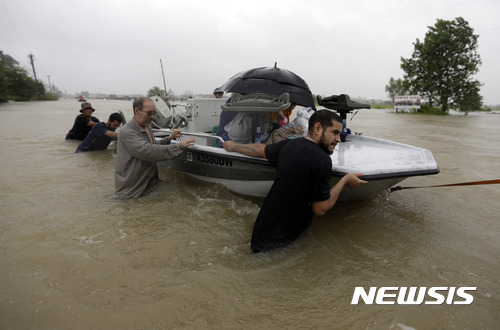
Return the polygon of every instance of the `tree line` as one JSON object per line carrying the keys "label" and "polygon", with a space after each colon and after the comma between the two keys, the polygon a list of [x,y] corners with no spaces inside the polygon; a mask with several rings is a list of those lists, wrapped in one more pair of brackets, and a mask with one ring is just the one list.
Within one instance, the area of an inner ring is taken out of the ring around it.
{"label": "tree line", "polygon": [[40,100],[53,100],[57,99],[57,95],[47,92],[43,82],[34,79],[30,77],[26,69],[22,68],[14,58],[0,50],[0,102],[6,102],[9,100],[19,101]]}
{"label": "tree line", "polygon": [[479,37],[463,18],[459,17],[451,21],[438,19],[436,24],[430,27],[422,43],[418,38],[414,44],[414,51],[410,58],[401,58],[401,68],[404,72],[404,78],[395,79],[391,77],[389,83],[385,89],[391,99],[398,95],[420,95],[428,108],[438,108],[442,113],[446,113],[451,109],[465,112],[481,110],[483,97],[479,94],[481,83],[473,77],[479,70],[481,60],[477,50]]}

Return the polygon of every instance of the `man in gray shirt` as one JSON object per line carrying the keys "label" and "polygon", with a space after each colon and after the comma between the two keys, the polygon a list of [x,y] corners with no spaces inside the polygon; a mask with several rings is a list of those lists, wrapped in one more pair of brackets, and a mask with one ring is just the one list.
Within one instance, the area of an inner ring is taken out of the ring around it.
{"label": "man in gray shirt", "polygon": [[134,117],[121,128],[118,133],[117,150],[115,166],[115,194],[111,197],[122,198],[134,198],[138,197],[155,184],[159,182],[156,162],[171,159],[177,157],[189,146],[194,145],[194,139],[185,140],[177,144],[170,144],[171,140],[175,139],[181,136],[181,130],[174,130],[172,134],[157,143],[149,127],[156,113],[156,108],[154,103],[151,99],[141,97],[136,99],[133,104]]}

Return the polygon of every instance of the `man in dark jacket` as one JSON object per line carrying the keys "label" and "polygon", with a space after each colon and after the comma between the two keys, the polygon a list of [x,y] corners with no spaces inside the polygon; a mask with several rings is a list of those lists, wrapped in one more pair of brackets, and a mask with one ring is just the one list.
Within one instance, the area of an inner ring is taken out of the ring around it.
{"label": "man in dark jacket", "polygon": [[75,152],[76,153],[87,151],[100,150],[105,150],[111,142],[112,140],[116,140],[118,136],[116,129],[122,124],[123,118],[120,113],[116,112],[116,113],[111,114],[107,122],[100,122],[95,124],[92,128],[87,136],[77,148]]}

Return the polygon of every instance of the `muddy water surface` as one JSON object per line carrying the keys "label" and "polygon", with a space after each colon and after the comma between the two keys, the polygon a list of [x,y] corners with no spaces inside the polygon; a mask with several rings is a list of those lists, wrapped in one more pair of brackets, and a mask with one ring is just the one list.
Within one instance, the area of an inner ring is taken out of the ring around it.
{"label": "muddy water surface", "polygon": [[[446,328],[494,329],[500,327],[500,185],[406,190],[390,194],[384,193],[369,200],[339,203],[325,216],[315,219],[307,232],[289,247],[266,254],[251,254],[248,243],[261,200],[235,195],[219,185],[204,183],[178,172],[161,168],[160,174],[164,181],[153,194],[134,200],[112,201],[108,198],[114,191],[114,150],[74,154],[77,143],[63,140],[78,113],[79,105],[74,99],[55,102],[12,103],[0,105],[0,328],[128,328],[139,329],[172,328],[345,328],[441,329]],[[362,110],[348,123],[353,131],[431,149],[442,171],[436,176],[410,178],[402,182],[402,186],[429,185],[500,178],[500,114],[453,115],[440,117],[397,115],[387,110]],[[351,305],[354,289],[360,287],[477,287],[470,305],[443,304],[439,305]],[[131,119],[131,104],[127,101],[90,100],[97,111],[93,114],[103,121],[115,110],[122,110]]]}

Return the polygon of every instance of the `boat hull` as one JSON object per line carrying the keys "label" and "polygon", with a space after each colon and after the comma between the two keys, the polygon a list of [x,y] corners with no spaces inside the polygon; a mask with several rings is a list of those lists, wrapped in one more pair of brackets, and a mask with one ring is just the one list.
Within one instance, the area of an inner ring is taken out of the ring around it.
{"label": "boat hull", "polygon": [[[265,198],[273,183],[273,180],[262,181],[260,180],[234,180],[219,178],[214,178],[188,173],[192,176],[203,181],[221,184],[230,190],[241,195]],[[396,178],[370,181],[367,184],[355,189],[347,188],[344,189],[339,197],[339,200],[349,200],[368,199],[395,185],[405,179],[407,177]],[[330,183],[332,186],[339,182],[340,178],[331,176]]]}
{"label": "boat hull", "polygon": [[[339,198],[343,200],[349,200],[369,198],[395,185],[408,177],[435,174],[439,173],[439,168],[432,155],[428,150],[384,140],[358,136],[353,136],[337,146],[332,157],[332,168],[331,185],[336,184],[345,174],[355,172],[363,174],[368,183],[355,189],[345,188]],[[272,184],[276,174],[276,169],[268,164],[267,160],[250,157],[239,153],[230,153],[220,148],[210,147],[203,145],[195,145],[175,159],[160,162],[159,165],[181,171],[201,180],[221,184],[225,186],[230,190],[243,195],[262,197],[266,196]]]}

